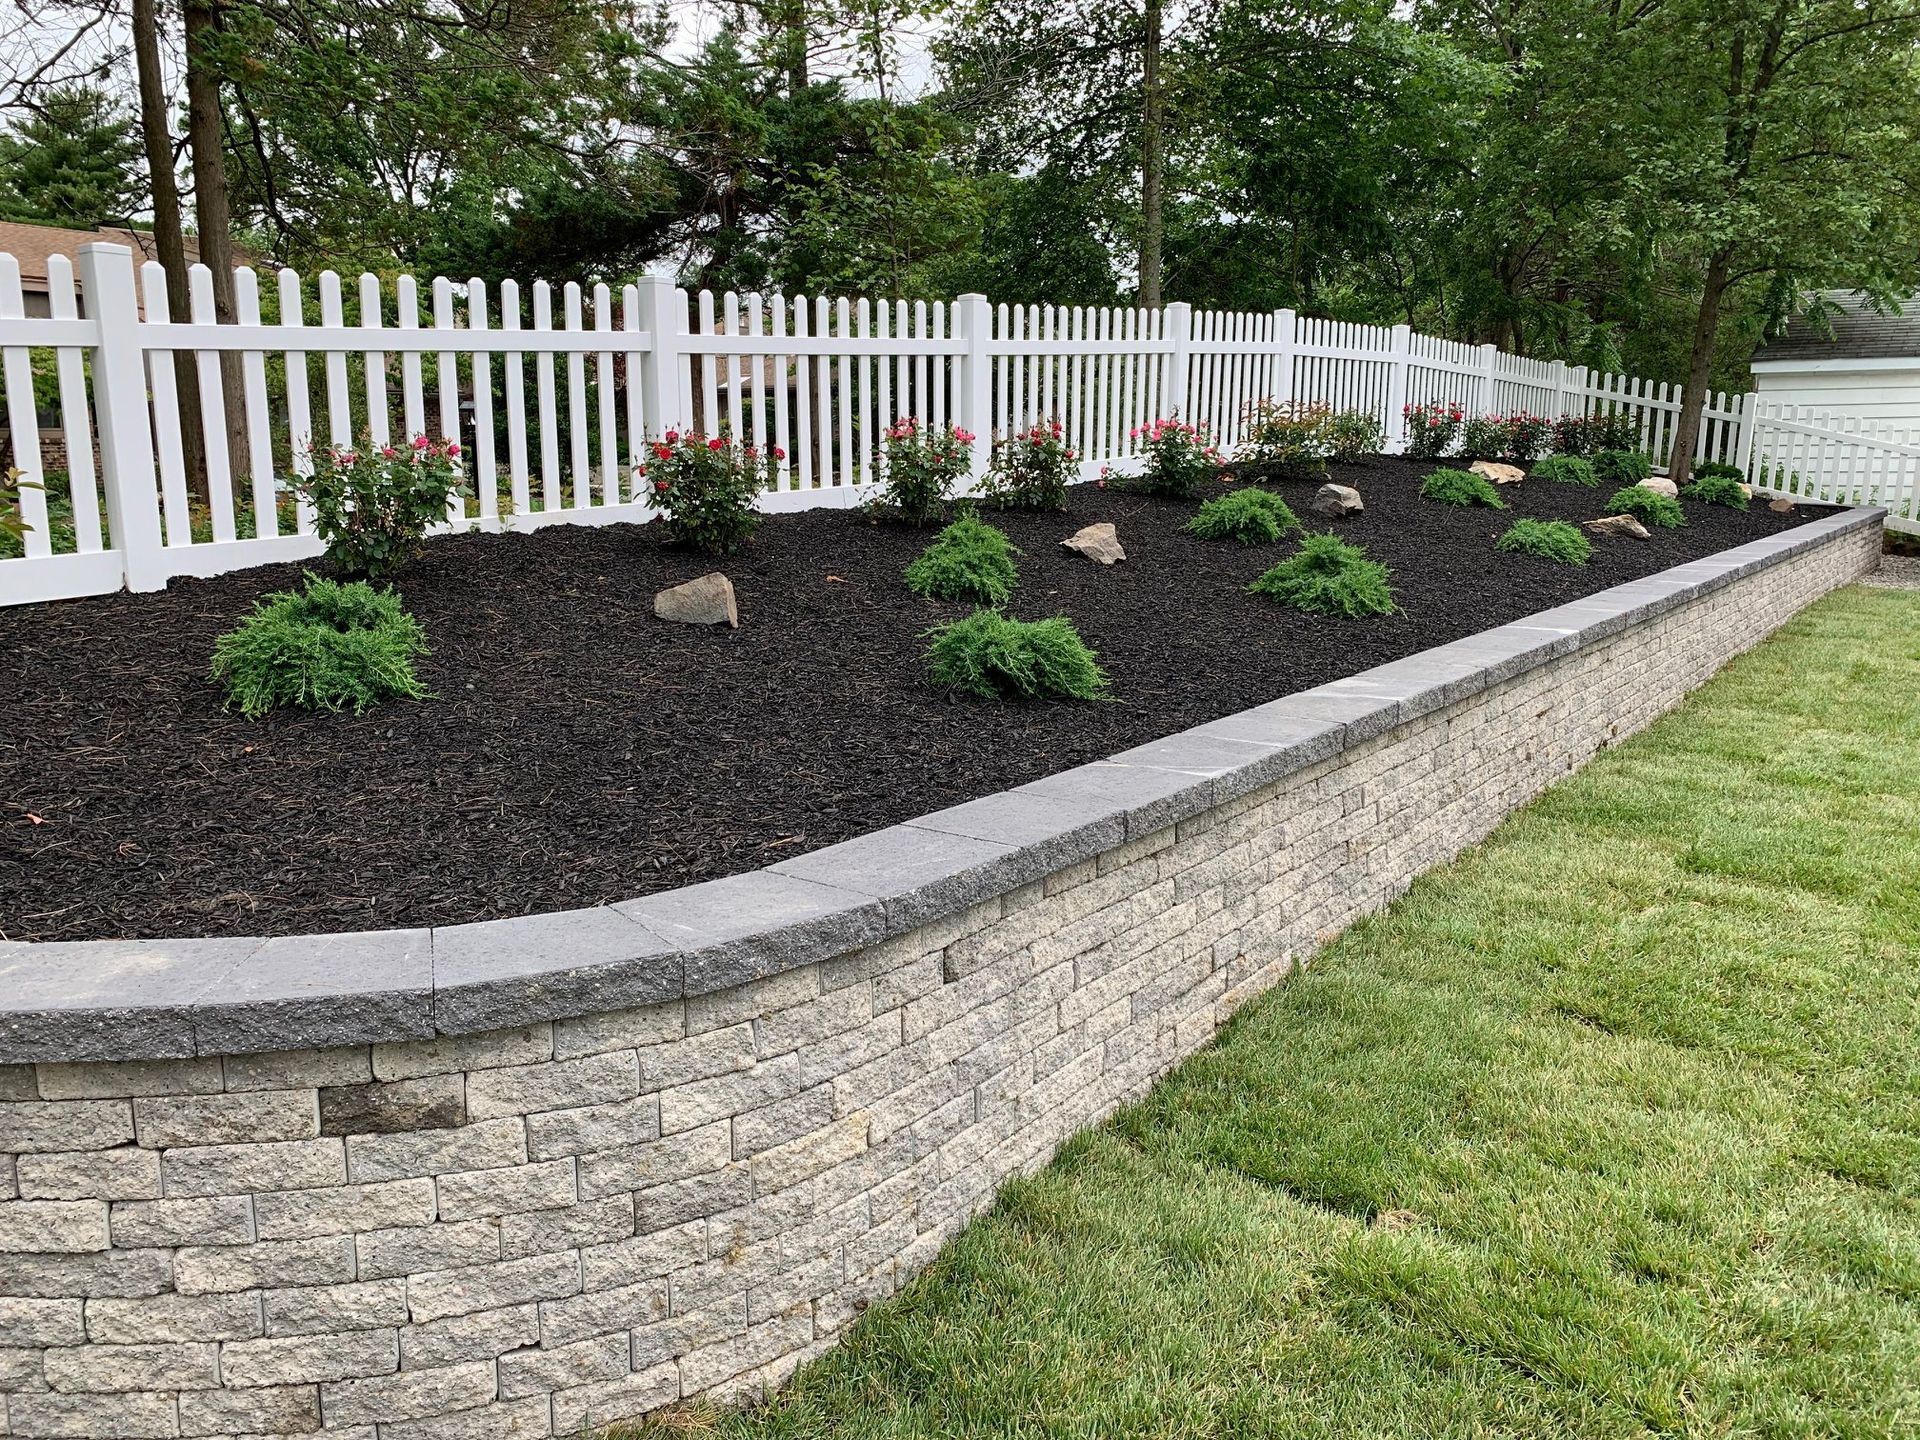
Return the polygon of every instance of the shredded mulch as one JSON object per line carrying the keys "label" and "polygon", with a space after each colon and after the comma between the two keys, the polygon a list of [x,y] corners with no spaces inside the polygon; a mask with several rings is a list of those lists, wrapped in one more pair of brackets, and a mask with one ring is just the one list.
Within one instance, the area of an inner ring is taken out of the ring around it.
{"label": "shredded mulch", "polygon": [[[1811,517],[1688,505],[1689,525],[1646,542],[1599,540],[1584,570],[1493,552],[1490,542],[1516,516],[1589,519],[1606,493],[1532,482],[1503,489],[1512,512],[1445,508],[1414,494],[1428,463],[1383,458],[1335,470],[1366,497],[1363,516],[1318,523],[1305,510],[1313,485],[1279,487],[1309,523],[1335,529],[1390,566],[1405,616],[1358,621],[1303,616],[1243,592],[1246,584],[1294,547],[1205,543],[1181,532],[1194,507],[1084,485],[1072,491],[1069,514],[994,516],[1025,552],[1011,614],[1071,617],[1112,675],[1112,703],[1014,706],[946,695],[924,679],[922,632],[964,610],[912,596],[900,572],[931,535],[831,510],[769,518],[744,554],[718,562],[667,547],[660,526],[556,526],[531,534],[436,539],[398,584],[433,648],[421,671],[434,700],[384,705],[362,717],[284,712],[254,723],[227,712],[207,672],[212,642],[267,592],[297,584],[301,566],[270,566],[133,594],[0,610],[0,937],[18,940],[273,934],[449,923],[589,905],[740,872],[1060,770],[1779,530]],[[736,584],[742,629],[676,627],[652,617],[654,592],[718,567]],[[1093,520],[1113,520],[1130,558],[1105,569],[1059,548],[1059,540]]]}

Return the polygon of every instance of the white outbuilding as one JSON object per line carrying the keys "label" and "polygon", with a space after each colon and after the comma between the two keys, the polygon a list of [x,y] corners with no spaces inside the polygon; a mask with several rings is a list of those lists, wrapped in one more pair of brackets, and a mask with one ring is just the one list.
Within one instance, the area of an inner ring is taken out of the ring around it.
{"label": "white outbuilding", "polygon": [[1920,296],[1905,301],[1899,313],[1882,313],[1860,291],[1825,292],[1820,304],[1793,318],[1781,335],[1765,343],[1753,357],[1754,398],[1773,415],[1810,411],[1812,416],[1852,417],[1862,431],[1883,435],[1920,434]]}

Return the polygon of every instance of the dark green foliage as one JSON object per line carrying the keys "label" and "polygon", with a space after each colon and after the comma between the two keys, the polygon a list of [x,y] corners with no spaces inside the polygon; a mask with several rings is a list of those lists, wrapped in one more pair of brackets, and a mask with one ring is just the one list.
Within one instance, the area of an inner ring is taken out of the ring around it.
{"label": "dark green foliage", "polygon": [[1559,454],[1544,458],[1534,463],[1527,472],[1530,479],[1592,487],[1600,485],[1600,477],[1593,464],[1587,459],[1575,455]]}
{"label": "dark green foliage", "polygon": [[1496,551],[1534,555],[1565,565],[1585,565],[1591,557],[1592,547],[1590,540],[1577,526],[1565,521],[1543,521],[1524,517],[1515,521],[1495,542]]}
{"label": "dark green foliage", "polygon": [[1422,482],[1420,493],[1423,497],[1453,506],[1479,505],[1497,509],[1507,508],[1493,485],[1482,476],[1456,469],[1443,468],[1431,472]]}
{"label": "dark green foliage", "polygon": [[1236,540],[1242,544],[1266,543],[1279,539],[1283,534],[1300,528],[1300,521],[1282,499],[1268,492],[1254,489],[1244,489],[1206,501],[1186,527],[1193,534],[1208,540]]}
{"label": "dark green foliage", "polygon": [[1743,511],[1749,507],[1749,497],[1743,483],[1739,478],[1721,473],[1703,475],[1695,470],[1695,481],[1680,492],[1686,499],[1729,507]]}
{"label": "dark green foliage", "polygon": [[1619,449],[1597,450],[1592,456],[1592,462],[1600,482],[1617,485],[1632,485],[1649,477],[1652,472],[1651,458],[1643,452]]}
{"label": "dark green foliage", "polygon": [[1010,596],[1018,577],[1013,557],[1020,553],[1003,531],[972,516],[964,516],[943,529],[905,571],[906,584],[916,593],[934,599],[1000,605]]}
{"label": "dark green foliage", "polygon": [[240,626],[215,640],[211,675],[225,686],[229,704],[254,719],[279,706],[362,713],[371,705],[387,697],[424,698],[427,692],[414,673],[413,660],[428,653],[423,628],[404,609],[391,589],[375,589],[363,582],[341,583],[308,575],[304,592],[279,592],[266,596]]}
{"label": "dark green foliage", "polygon": [[1678,501],[1638,484],[1622,486],[1606,502],[1605,513],[1632,515],[1650,528],[1677,528],[1685,523],[1683,511]]}
{"label": "dark green foliage", "polygon": [[1392,614],[1397,610],[1389,584],[1390,574],[1384,565],[1366,558],[1364,550],[1327,533],[1307,536],[1298,554],[1274,566],[1247,588],[1253,593],[1265,595],[1306,612],[1352,617]]}
{"label": "dark green foliage", "polygon": [[314,452],[312,474],[297,483],[297,491],[314,507],[316,531],[325,545],[327,558],[349,575],[378,579],[392,574],[417,552],[429,526],[447,517],[451,497],[464,492],[458,443],[419,435],[408,445],[347,447],[336,446]]}
{"label": "dark green foliage", "polygon": [[1071,622],[1062,616],[1035,622],[1019,621],[985,608],[968,617],[927,631],[932,641],[926,654],[935,683],[986,698],[1092,700],[1106,697],[1107,677]]}
{"label": "dark green foliage", "polygon": [[1738,466],[1719,461],[1703,461],[1691,467],[1690,475],[1696,481],[1716,476],[1720,476],[1744,482],[1745,476]]}

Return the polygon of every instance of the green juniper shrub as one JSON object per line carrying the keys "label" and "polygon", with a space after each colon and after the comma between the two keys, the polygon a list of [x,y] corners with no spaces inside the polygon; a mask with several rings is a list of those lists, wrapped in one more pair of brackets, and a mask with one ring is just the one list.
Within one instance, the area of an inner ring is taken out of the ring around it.
{"label": "green juniper shrub", "polygon": [[1606,501],[1605,514],[1629,514],[1649,527],[1662,528],[1677,528],[1685,523],[1683,511],[1678,501],[1637,483],[1620,487]]}
{"label": "green juniper shrub", "polygon": [[297,482],[296,492],[313,506],[316,532],[324,544],[327,559],[347,574],[377,579],[391,574],[417,552],[430,525],[447,518],[453,497],[466,493],[459,470],[461,448],[457,442],[420,435],[407,444],[372,447],[332,446],[313,452],[312,474]]}
{"label": "green juniper shrub", "polygon": [[964,515],[943,529],[907,567],[904,575],[909,589],[930,599],[1000,605],[1009,597],[1018,578],[1014,557],[1020,553],[1003,531],[970,515]]}
{"label": "green juniper shrub", "polygon": [[1067,508],[1067,489],[1077,467],[1078,453],[1065,442],[1060,421],[1034,426],[1005,440],[994,451],[992,462],[980,488],[980,501],[996,508],[1058,512]]}
{"label": "green juniper shrub", "polygon": [[1271,542],[1300,527],[1299,519],[1283,500],[1269,492],[1256,489],[1243,489],[1206,501],[1185,528],[1192,533],[1207,540],[1234,540],[1247,545]]}
{"label": "green juniper shrub", "polygon": [[941,518],[959,483],[969,474],[973,434],[950,423],[926,430],[915,416],[898,419],[884,434],[881,462],[884,485],[874,505],[879,512],[894,514],[913,525],[925,525]]}
{"label": "green juniper shrub", "polygon": [[1623,449],[1606,449],[1594,451],[1591,460],[1600,482],[1618,485],[1632,485],[1649,477],[1652,472],[1651,458],[1643,452]]}
{"label": "green juniper shrub", "polygon": [[1369,410],[1350,409],[1333,413],[1327,420],[1324,435],[1330,458],[1349,463],[1366,455],[1381,453],[1385,445],[1385,432],[1379,417]]}
{"label": "green juniper shrub", "polygon": [[931,643],[926,654],[935,683],[985,698],[1090,700],[1106,698],[1107,677],[1071,622],[1062,616],[1035,622],[1017,621],[996,610],[980,609],[970,616],[926,631]]}
{"label": "green juniper shrub", "polygon": [[1565,521],[1544,521],[1523,517],[1515,521],[1495,542],[1495,549],[1502,552],[1535,555],[1564,565],[1586,565],[1593,551],[1591,541],[1577,526]]}
{"label": "green juniper shrub", "polygon": [[1741,479],[1717,473],[1699,476],[1697,471],[1695,481],[1680,491],[1683,497],[1690,500],[1723,506],[1743,511],[1749,508],[1749,495]]}
{"label": "green juniper shrub", "polygon": [[1243,420],[1243,439],[1235,460],[1262,479],[1323,480],[1327,473],[1327,459],[1332,450],[1328,431],[1333,416],[1325,403],[1278,402],[1263,400],[1248,407]]}
{"label": "green juniper shrub", "polygon": [[662,441],[652,443],[650,459],[635,472],[645,483],[644,495],[649,507],[662,513],[675,542],[712,555],[735,553],[755,532],[762,517],[754,507],[759,493],[776,485],[782,452],[777,446],[762,451],[728,438],[668,430]]}
{"label": "green juniper shrub", "polygon": [[427,653],[424,630],[390,589],[376,589],[363,582],[341,583],[308,575],[302,592],[276,592],[265,597],[238,627],[215,640],[211,676],[225,686],[229,705],[254,719],[279,706],[360,713],[387,697],[424,698],[427,693],[413,670],[414,659]]}
{"label": "green juniper shrub", "polygon": [[1722,476],[1738,481],[1744,482],[1745,476],[1738,466],[1720,461],[1703,461],[1691,467],[1690,475],[1695,481],[1714,476]]}
{"label": "green juniper shrub", "polygon": [[1297,554],[1269,569],[1248,587],[1250,592],[1268,596],[1303,611],[1356,618],[1397,612],[1386,566],[1367,558],[1364,551],[1329,532],[1307,536]]}
{"label": "green juniper shrub", "polygon": [[1480,505],[1497,509],[1507,508],[1494,486],[1482,476],[1458,469],[1442,468],[1432,472],[1423,480],[1420,491],[1422,497],[1455,506]]}
{"label": "green juniper shrub", "polygon": [[1537,461],[1528,471],[1529,479],[1594,487],[1600,485],[1600,478],[1591,461],[1576,455],[1556,454]]}

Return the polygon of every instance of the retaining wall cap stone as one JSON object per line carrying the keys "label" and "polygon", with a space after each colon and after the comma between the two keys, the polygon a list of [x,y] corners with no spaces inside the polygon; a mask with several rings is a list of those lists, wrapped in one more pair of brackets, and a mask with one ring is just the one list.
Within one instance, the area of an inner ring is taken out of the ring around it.
{"label": "retaining wall cap stone", "polygon": [[851,951],[1001,894],[1329,758],[1339,751],[1803,552],[1883,521],[1885,509],[1860,506],[1454,642],[1004,791],[755,871],[606,906],[438,928],[272,938],[0,943],[0,1063],[147,1059],[463,1034],[704,994]]}

